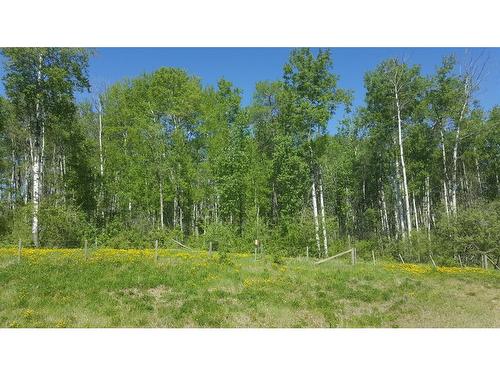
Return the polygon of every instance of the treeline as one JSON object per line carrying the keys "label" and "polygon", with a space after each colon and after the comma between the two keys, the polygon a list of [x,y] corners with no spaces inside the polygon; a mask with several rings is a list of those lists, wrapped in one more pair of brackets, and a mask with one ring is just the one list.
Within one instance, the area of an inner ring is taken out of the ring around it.
{"label": "treeline", "polygon": [[[4,48],[4,81],[6,98],[0,98],[0,189],[1,208],[0,236],[11,244],[19,238],[36,246],[79,246],[84,237],[108,246],[149,246],[155,238],[166,243],[172,238],[198,246],[217,241],[222,249],[249,251],[258,238],[269,253],[304,256],[307,246],[311,255],[324,256],[339,251],[348,241],[386,256],[402,254],[409,260],[427,261],[429,253],[445,262],[478,263],[481,253],[489,252],[492,259],[499,256],[500,106],[485,112],[475,98],[483,70],[478,62],[460,67],[453,57],[447,57],[432,76],[423,76],[418,65],[411,65],[397,59],[387,59],[365,75],[365,106],[351,110],[352,92],[338,86],[338,76],[334,73],[330,51],[293,50],[283,69],[283,79],[257,83],[251,106],[241,106],[241,91],[222,78],[215,87],[204,87],[198,78],[181,69],[167,68],[117,83],[101,91],[91,89],[87,73],[91,51],[82,49],[40,48]],[[345,117],[337,120],[336,134],[328,134],[327,126],[342,105]],[[90,91],[92,100],[76,103],[75,91]]]}

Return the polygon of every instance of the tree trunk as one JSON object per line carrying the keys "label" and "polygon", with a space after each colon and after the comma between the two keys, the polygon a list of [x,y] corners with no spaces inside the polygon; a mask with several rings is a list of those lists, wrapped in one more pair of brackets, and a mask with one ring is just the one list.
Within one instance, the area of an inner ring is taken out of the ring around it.
{"label": "tree trunk", "polygon": [[11,172],[10,191],[9,197],[10,205],[10,210],[14,210],[15,207],[16,193],[16,162],[14,150],[14,145],[12,141],[12,150],[11,154],[12,164]]}
{"label": "tree trunk", "polygon": [[460,131],[460,127],[458,123],[457,126],[455,139],[455,143],[453,151],[453,160],[452,183],[452,197],[451,210],[454,215],[456,215],[457,211],[457,186],[458,188],[457,179],[457,168],[458,150]]}
{"label": "tree trunk", "polygon": [[465,98],[460,114],[459,118],[456,124],[455,144],[453,150],[453,162],[452,185],[452,212],[455,216],[457,213],[457,170],[458,150],[460,138],[460,128],[465,112],[468,103],[469,97],[469,89],[468,80],[466,79],[464,88],[465,92]]}
{"label": "tree trunk", "polygon": [[199,216],[201,212],[202,214],[202,208],[203,200],[199,205],[195,205],[195,209],[194,214],[195,212],[195,218],[194,233],[197,238],[199,235],[199,224],[198,226]]}
{"label": "tree trunk", "polygon": [[395,84],[395,95],[397,111],[398,123],[398,139],[400,155],[402,172],[403,179],[404,197],[406,212],[406,222],[409,238],[411,235],[411,218],[410,213],[409,194],[407,180],[406,169],[404,157],[404,153],[402,135],[402,125],[401,112],[397,86]]}
{"label": "tree trunk", "polygon": [[449,216],[449,206],[448,189],[449,185],[447,169],[446,156],[445,143],[444,138],[444,134],[443,129],[440,130],[442,151],[443,173],[443,198],[445,206],[445,211],[448,218]]}
{"label": "tree trunk", "polygon": [[475,160],[476,172],[478,184],[479,190],[479,196],[483,195],[482,194],[482,184],[481,180],[479,164],[477,156],[477,150],[475,146],[474,148]]}
{"label": "tree trunk", "polygon": [[[39,230],[38,226],[39,224],[38,219],[40,200],[41,181],[40,180],[40,156],[38,151],[34,150],[34,158],[32,168],[32,206],[32,230],[31,228],[32,236],[32,240],[35,247],[39,247],[38,230]],[[34,142],[33,146],[36,147],[36,142]]]}
{"label": "tree trunk", "polygon": [[328,250],[327,231],[326,227],[325,210],[324,204],[323,189],[323,184],[321,171],[319,171],[319,186],[320,206],[323,234],[324,254],[326,258],[328,255]]}
{"label": "tree trunk", "polygon": [[397,222],[401,237],[406,238],[406,229],[402,204],[401,203],[401,195],[400,172],[400,168],[399,159],[397,156],[395,159],[396,170],[395,185],[395,192],[397,215]]}
{"label": "tree trunk", "polygon": [[163,192],[163,188],[161,179],[160,178],[159,186],[160,204],[160,225],[161,229],[164,229],[164,207]]}
{"label": "tree trunk", "polygon": [[[33,136],[33,142],[31,142],[31,148],[33,164],[32,165],[32,190],[32,226],[31,230],[32,234],[32,240],[35,247],[39,247],[39,217],[40,196],[42,188],[41,176],[42,168],[42,153],[40,147],[43,151],[44,143],[44,128],[40,98],[37,97],[35,108],[35,122],[32,127]],[[37,80],[38,90],[40,90],[42,75],[41,69],[42,67],[42,55],[39,54],[38,59]]]}
{"label": "tree trunk", "polygon": [[316,189],[315,180],[313,176],[312,189],[312,198],[313,216],[315,228],[315,235],[318,252],[318,256],[322,255],[321,254],[321,248],[320,241],[319,228],[318,213],[316,195]]}
{"label": "tree trunk", "polygon": [[181,233],[185,234],[184,233],[184,228],[183,223],[184,225],[183,216],[183,212],[182,207],[179,206],[179,222]]}
{"label": "tree trunk", "polygon": [[430,199],[430,186],[429,188],[430,183],[429,180],[430,180],[429,176],[427,176],[425,181],[426,191],[426,222],[428,238],[430,240],[431,217],[431,211],[430,213],[431,208]]}
{"label": "tree trunk", "polygon": [[[178,204],[177,197],[175,194],[173,204],[173,227],[176,228],[177,226],[177,216]],[[217,214],[216,212],[216,216],[217,218]],[[217,210],[216,211],[217,213]]]}
{"label": "tree trunk", "polygon": [[[23,181],[23,199],[24,205],[27,205],[28,203],[30,187],[29,184],[30,178],[29,174],[30,170],[30,162],[31,160],[27,157],[29,156],[25,154],[24,160],[25,162],[24,183]],[[31,143],[30,141],[30,145],[31,147]]]}
{"label": "tree trunk", "polygon": [[385,222],[385,229],[384,229],[387,236],[390,237],[390,231],[388,218],[387,207],[385,197],[384,188],[382,184],[381,185],[380,191],[381,201],[382,207],[383,219]]}
{"label": "tree trunk", "polygon": [[464,183],[463,189],[465,193],[466,199],[466,201],[470,200],[466,198],[472,198],[472,194],[470,189],[469,182],[468,178],[465,164],[464,160],[462,160],[463,176],[463,185]]}
{"label": "tree trunk", "polygon": [[103,149],[102,136],[103,132],[102,115],[102,101],[100,97],[99,97],[98,101],[99,105],[98,117],[99,123],[99,132],[98,136],[99,148],[99,163],[100,161],[99,167],[101,179],[103,177],[104,173],[104,168]]}
{"label": "tree trunk", "polygon": [[415,194],[413,192],[412,197],[413,209],[415,224],[416,231],[419,231],[419,227],[418,216],[416,204],[415,198]]}

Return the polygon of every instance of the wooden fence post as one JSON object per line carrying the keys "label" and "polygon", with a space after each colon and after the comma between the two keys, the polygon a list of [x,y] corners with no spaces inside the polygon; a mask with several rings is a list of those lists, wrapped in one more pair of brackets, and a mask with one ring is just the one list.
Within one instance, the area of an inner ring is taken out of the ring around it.
{"label": "wooden fence post", "polygon": [[88,242],[86,238],[84,241],[84,250],[85,258],[89,257],[88,256]]}
{"label": "wooden fence post", "polygon": [[488,259],[486,253],[484,253],[483,256],[484,269],[488,269]]}
{"label": "wooden fence post", "polygon": [[356,250],[357,249],[353,248],[351,250],[351,255],[352,265],[355,265],[356,261]]}
{"label": "wooden fence post", "polygon": [[209,241],[209,254],[211,257],[212,251],[212,241]]}
{"label": "wooden fence post", "polygon": [[371,250],[372,254],[373,263],[375,266],[376,263],[375,254],[373,249]]}
{"label": "wooden fence post", "polygon": [[308,260],[309,257],[309,246],[306,246],[306,256]]}
{"label": "wooden fence post", "polygon": [[22,241],[23,240],[19,239],[18,246],[18,263],[22,262],[21,261],[22,245]]}
{"label": "wooden fence post", "polygon": [[155,262],[158,262],[158,240],[155,240]]}

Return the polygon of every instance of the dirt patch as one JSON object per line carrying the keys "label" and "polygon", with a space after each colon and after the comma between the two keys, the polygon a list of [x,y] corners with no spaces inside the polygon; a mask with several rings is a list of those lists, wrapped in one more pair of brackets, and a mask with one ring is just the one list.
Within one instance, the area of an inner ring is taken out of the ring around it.
{"label": "dirt patch", "polygon": [[172,288],[168,287],[164,285],[158,285],[157,287],[151,288],[147,290],[147,294],[151,296],[158,302],[164,295],[172,293]]}

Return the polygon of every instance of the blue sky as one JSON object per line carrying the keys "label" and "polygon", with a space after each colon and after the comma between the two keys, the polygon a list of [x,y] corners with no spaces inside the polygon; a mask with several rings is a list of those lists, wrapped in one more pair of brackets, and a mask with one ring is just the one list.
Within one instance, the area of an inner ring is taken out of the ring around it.
{"label": "blue sky", "polygon": [[[183,68],[191,74],[198,76],[205,85],[214,85],[221,76],[232,82],[243,91],[243,105],[251,103],[255,82],[262,80],[274,80],[282,77],[282,68],[290,52],[290,48],[99,48],[96,55],[91,59],[89,73],[92,84],[101,87],[125,78],[131,78],[145,72],[151,72],[163,66],[170,66]],[[340,76],[339,87],[354,90],[354,106],[362,105],[364,96],[363,79],[364,73],[372,69],[383,60],[390,57],[403,57],[410,63],[421,65],[423,74],[431,74],[440,63],[443,56],[453,53],[460,59],[465,60],[470,56],[477,56],[482,53],[489,58],[486,69],[486,76],[477,97],[485,109],[489,109],[496,104],[500,104],[500,48],[493,49],[437,48],[332,48],[333,71]],[[343,112],[342,111],[330,122],[329,129],[333,131]],[[1,94],[4,87],[0,87]]]}

